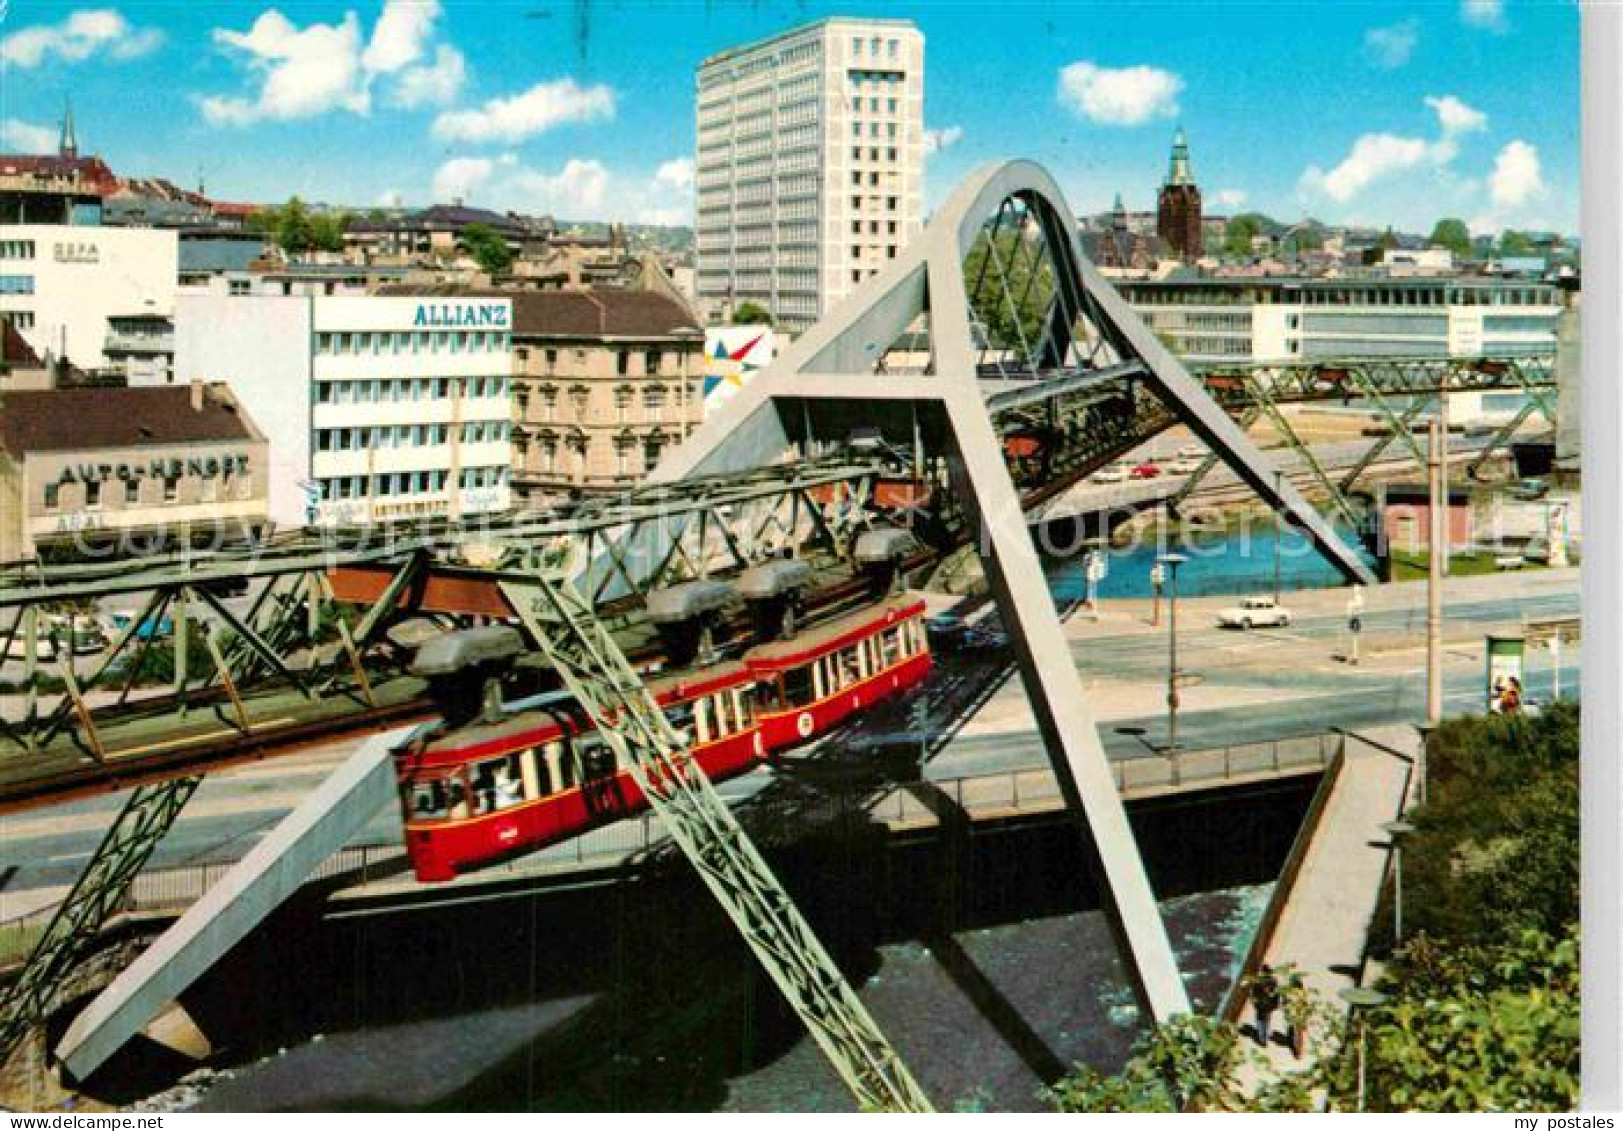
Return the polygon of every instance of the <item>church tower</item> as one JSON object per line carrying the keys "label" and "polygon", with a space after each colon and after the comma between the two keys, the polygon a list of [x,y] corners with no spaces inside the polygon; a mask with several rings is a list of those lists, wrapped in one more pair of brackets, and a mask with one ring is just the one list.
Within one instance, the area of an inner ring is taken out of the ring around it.
{"label": "church tower", "polygon": [[1185,132],[1181,126],[1174,137],[1168,174],[1160,190],[1158,205],[1157,232],[1169,252],[1186,261],[1198,259],[1204,252],[1201,193],[1193,178]]}
{"label": "church tower", "polygon": [[65,111],[61,129],[59,144],[59,156],[65,160],[77,159],[78,153],[71,101],[65,101]]}

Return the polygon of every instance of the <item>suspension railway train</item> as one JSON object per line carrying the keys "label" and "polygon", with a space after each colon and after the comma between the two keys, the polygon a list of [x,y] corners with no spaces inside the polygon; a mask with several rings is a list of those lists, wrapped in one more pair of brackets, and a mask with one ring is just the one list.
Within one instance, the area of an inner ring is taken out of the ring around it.
{"label": "suspension railway train", "polygon": [[[440,881],[501,858],[556,842],[644,809],[648,803],[631,774],[570,694],[558,691],[504,703],[488,689],[478,715],[421,727],[395,751],[408,853],[420,881]],[[647,688],[712,782],[745,773],[762,761],[823,734],[850,715],[916,685],[932,668],[922,599],[887,595],[875,603],[810,628],[796,628],[792,617],[754,617],[759,642],[732,659],[717,659],[694,622],[708,610],[690,608],[692,600],[666,602],[669,639],[688,642],[683,663],[649,678]],[[463,701],[479,696],[465,678],[469,664],[455,659],[442,667]],[[704,597],[705,589],[689,590],[681,598]]]}

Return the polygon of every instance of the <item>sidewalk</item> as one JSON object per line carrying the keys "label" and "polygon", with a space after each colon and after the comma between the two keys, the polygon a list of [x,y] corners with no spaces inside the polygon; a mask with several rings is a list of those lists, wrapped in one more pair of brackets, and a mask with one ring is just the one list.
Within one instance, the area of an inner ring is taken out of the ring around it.
{"label": "sidewalk", "polygon": [[[1413,759],[1419,751],[1419,737],[1414,727],[1388,727],[1348,735],[1344,764],[1319,821],[1317,832],[1303,858],[1262,961],[1275,968],[1292,963],[1316,999],[1344,1012],[1338,991],[1360,983],[1366,936],[1389,870],[1389,838],[1380,826],[1398,817],[1412,779],[1411,764],[1381,746]],[[1266,1051],[1266,1068],[1258,1070],[1249,1065],[1240,1075],[1240,1089],[1250,1095],[1274,1076],[1301,1069],[1321,1055],[1333,1055],[1337,1049],[1310,1038],[1301,1061],[1280,1043],[1285,1026],[1275,1014],[1275,1041]],[[1248,1026],[1255,1021],[1248,1006],[1241,1017]]]}

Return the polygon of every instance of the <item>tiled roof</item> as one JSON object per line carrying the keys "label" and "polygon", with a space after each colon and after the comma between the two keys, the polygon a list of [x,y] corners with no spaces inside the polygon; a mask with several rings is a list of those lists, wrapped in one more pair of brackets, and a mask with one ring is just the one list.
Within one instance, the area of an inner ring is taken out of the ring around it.
{"label": "tiled roof", "polygon": [[0,447],[15,456],[30,452],[71,451],[150,445],[261,439],[259,433],[239,409],[227,386],[216,384],[207,388],[201,410],[193,409],[190,385],[127,388],[107,387],[10,392],[0,397]]}
{"label": "tiled roof", "polygon": [[633,338],[666,337],[677,331],[698,331],[700,327],[682,306],[664,295],[649,291],[596,290],[522,292],[513,294],[514,316],[514,335],[518,337],[612,337]]}

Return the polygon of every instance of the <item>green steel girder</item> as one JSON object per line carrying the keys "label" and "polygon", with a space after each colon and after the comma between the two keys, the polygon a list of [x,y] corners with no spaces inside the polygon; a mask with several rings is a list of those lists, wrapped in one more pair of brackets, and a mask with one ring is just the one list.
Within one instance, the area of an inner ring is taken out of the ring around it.
{"label": "green steel girder", "polygon": [[135,788],[67,896],[58,906],[45,931],[0,1002],[0,1063],[32,1026],[40,1024],[58,1003],[57,994],[68,974],[111,917],[121,908],[135,879],[203,779],[194,775]]}
{"label": "green steel girder", "polygon": [[919,1112],[932,1110],[931,1104],[688,749],[689,738],[674,729],[589,602],[568,581],[537,574],[532,583],[502,582],[503,589],[536,644],[636,782],[667,829],[861,1105],[870,1109]]}

